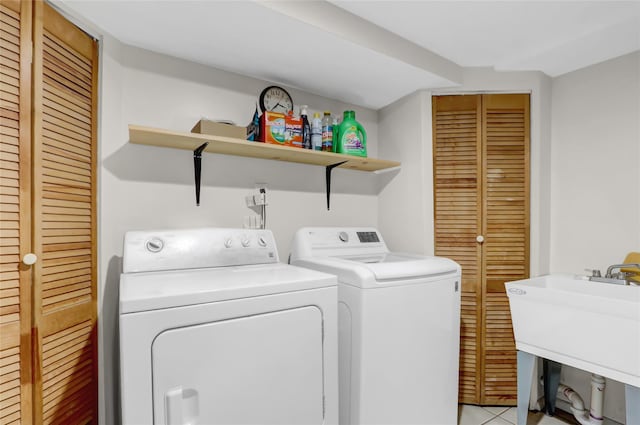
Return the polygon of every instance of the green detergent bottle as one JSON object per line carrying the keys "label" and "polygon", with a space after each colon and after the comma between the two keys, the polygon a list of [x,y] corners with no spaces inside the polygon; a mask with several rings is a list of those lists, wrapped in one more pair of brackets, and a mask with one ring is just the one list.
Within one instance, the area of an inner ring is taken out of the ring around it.
{"label": "green detergent bottle", "polygon": [[349,110],[344,112],[344,117],[339,126],[338,133],[337,142],[335,145],[336,152],[339,153],[365,157],[367,156],[366,143],[366,132],[363,126],[355,120],[355,112]]}

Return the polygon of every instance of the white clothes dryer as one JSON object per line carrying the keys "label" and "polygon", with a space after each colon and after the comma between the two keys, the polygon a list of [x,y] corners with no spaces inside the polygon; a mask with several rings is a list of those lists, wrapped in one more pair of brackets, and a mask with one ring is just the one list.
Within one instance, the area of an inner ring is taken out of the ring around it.
{"label": "white clothes dryer", "polygon": [[120,346],[122,423],[126,425],[153,424],[278,424],[336,424],[338,419],[337,346],[337,289],[335,276],[279,263],[273,234],[267,230],[206,228],[188,230],[129,232],[125,235],[123,265],[120,287]]}
{"label": "white clothes dryer", "polygon": [[292,264],[336,275],[338,279],[340,424],[359,425],[383,424],[388,425],[427,424],[441,425],[457,423],[460,307],[460,267],[454,261],[444,258],[390,252],[378,231],[372,228],[302,228],[295,234],[290,260]]}

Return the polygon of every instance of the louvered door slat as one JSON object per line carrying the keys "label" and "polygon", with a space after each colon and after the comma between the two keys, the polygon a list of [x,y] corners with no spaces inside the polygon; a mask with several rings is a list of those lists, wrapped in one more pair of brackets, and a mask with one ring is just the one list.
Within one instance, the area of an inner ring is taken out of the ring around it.
{"label": "louvered door slat", "polygon": [[48,152],[53,153],[62,157],[78,159],[80,161],[85,161],[91,157],[90,155],[91,151],[82,146],[78,147],[75,141],[61,134],[51,132],[45,128],[42,130],[43,144],[42,148],[44,152]]}
{"label": "louvered door slat", "polygon": [[36,400],[35,415],[42,424],[97,422],[96,289],[96,255],[95,251],[96,183],[95,177],[96,139],[97,45],[93,39],[65,20],[45,3],[37,3],[36,18],[41,17],[42,26],[35,28],[34,69],[37,75],[34,90],[34,107],[40,120],[35,123],[34,220],[37,224],[34,236],[39,257],[36,271],[40,278],[36,283],[34,304],[36,325],[38,330],[35,387]]}
{"label": "louvered door slat", "polygon": [[480,252],[475,239],[480,232],[479,207],[479,192],[481,188],[479,145],[480,127],[480,102],[476,96],[443,96],[434,98],[433,105],[434,138],[435,236],[435,255],[451,258],[462,266],[461,321],[459,388],[459,401],[467,403],[479,403],[480,366],[478,353],[481,333],[479,328],[480,320],[478,307],[480,294]]}
{"label": "louvered door slat", "polygon": [[58,28],[51,27],[52,30],[46,30],[44,39],[44,43],[47,48],[47,52],[55,52],[60,54],[66,58],[65,64],[72,66],[76,66],[81,69],[87,72],[92,72],[95,68],[95,64],[92,57],[93,53],[93,46],[86,43],[78,44],[74,44],[74,50],[70,50],[66,47],[69,45],[69,40],[79,37],[80,39],[84,38],[85,34],[77,28],[68,26],[66,22],[60,21],[61,23]]}
{"label": "louvered door slat", "polygon": [[483,265],[485,270],[484,301],[484,333],[483,356],[485,360],[483,373],[484,379],[483,404],[516,404],[517,377],[516,354],[508,302],[504,287],[505,282],[528,277],[529,265],[529,198],[528,194],[529,180],[528,156],[529,148],[529,95],[510,94],[506,95],[483,95],[484,184],[485,188],[483,213],[485,234]]}
{"label": "louvered door slat", "polygon": [[31,42],[31,2],[10,1],[2,0],[0,4],[0,200],[0,336],[0,423],[31,423],[31,352],[30,335],[31,327],[30,290],[31,270],[22,265],[21,256],[30,251],[29,211],[30,207],[30,86],[31,82],[29,65],[28,46]]}

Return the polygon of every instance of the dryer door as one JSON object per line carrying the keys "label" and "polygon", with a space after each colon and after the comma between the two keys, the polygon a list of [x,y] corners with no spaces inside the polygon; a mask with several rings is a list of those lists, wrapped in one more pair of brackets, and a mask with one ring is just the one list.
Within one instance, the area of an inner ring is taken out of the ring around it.
{"label": "dryer door", "polygon": [[154,423],[170,425],[194,424],[323,424],[323,380],[322,313],[315,305],[298,308],[243,317],[165,331],[157,336],[152,346]]}

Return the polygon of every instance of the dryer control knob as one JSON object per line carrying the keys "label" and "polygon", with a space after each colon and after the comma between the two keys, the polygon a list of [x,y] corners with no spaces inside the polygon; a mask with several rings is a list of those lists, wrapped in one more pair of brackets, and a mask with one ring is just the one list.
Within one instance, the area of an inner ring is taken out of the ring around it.
{"label": "dryer control knob", "polygon": [[339,239],[343,242],[348,242],[349,238],[348,233],[344,232],[340,232],[338,236],[339,236]]}
{"label": "dryer control knob", "polygon": [[147,250],[150,252],[155,253],[159,252],[163,249],[164,245],[164,243],[162,239],[155,237],[154,237],[146,241],[145,245]]}
{"label": "dryer control knob", "polygon": [[241,240],[241,243],[243,247],[248,247],[250,244],[250,239],[246,238],[245,238]]}
{"label": "dryer control knob", "polygon": [[267,243],[266,239],[262,236],[258,238],[258,244],[263,247],[266,247]]}
{"label": "dryer control knob", "polygon": [[233,242],[231,238],[227,238],[226,240],[225,238],[224,244],[225,248],[231,248],[233,244]]}

